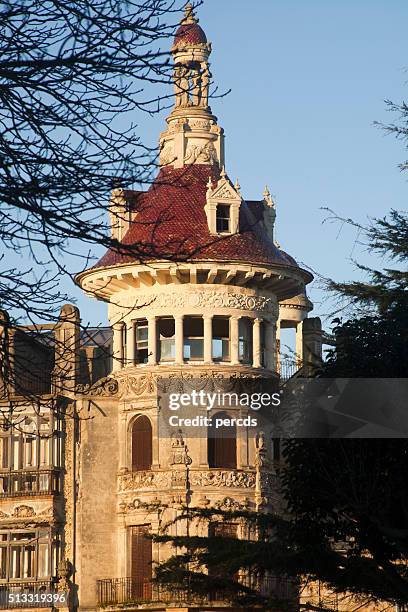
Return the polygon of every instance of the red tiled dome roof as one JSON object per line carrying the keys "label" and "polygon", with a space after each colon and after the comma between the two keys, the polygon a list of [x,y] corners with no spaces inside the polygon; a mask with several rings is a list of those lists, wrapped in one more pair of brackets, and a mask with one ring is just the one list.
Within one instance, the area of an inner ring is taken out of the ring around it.
{"label": "red tiled dome roof", "polygon": [[196,44],[207,43],[207,39],[205,33],[201,27],[196,23],[184,23],[186,24],[181,24],[176,32],[174,42],[175,47],[181,44]]}
{"label": "red tiled dome roof", "polygon": [[[154,259],[235,261],[271,265],[298,267],[295,260],[277,247],[270,241],[258,222],[262,205],[254,206],[255,202],[242,202],[240,209],[240,232],[234,235],[216,236],[210,234],[205,211],[207,184],[210,177],[214,183],[219,179],[219,172],[209,165],[193,164],[180,169],[169,166],[161,169],[158,176],[147,192],[126,191],[126,195],[130,206],[135,213],[134,219],[123,240],[126,245],[137,245],[137,252],[142,254],[137,261],[146,261]],[[101,259],[95,267],[102,267],[134,262],[136,257],[109,250]]]}

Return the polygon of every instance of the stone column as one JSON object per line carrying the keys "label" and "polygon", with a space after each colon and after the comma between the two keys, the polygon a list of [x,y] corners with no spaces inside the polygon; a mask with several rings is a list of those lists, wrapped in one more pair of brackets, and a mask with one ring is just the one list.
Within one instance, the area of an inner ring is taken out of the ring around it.
{"label": "stone column", "polygon": [[303,321],[303,362],[304,374],[307,376],[312,376],[317,369],[322,365],[322,329],[320,317],[314,317],[312,318],[308,318]]}
{"label": "stone column", "polygon": [[204,325],[204,363],[212,363],[212,319],[213,319],[212,315],[204,315],[203,319]]}
{"label": "stone column", "polygon": [[173,318],[175,318],[175,364],[184,364],[184,335],[183,322],[184,318],[183,315],[177,315]]}
{"label": "stone column", "polygon": [[275,347],[276,353],[276,370],[279,374],[280,372],[280,320],[278,320],[276,324],[276,349]]}
{"label": "stone column", "polygon": [[230,352],[231,354],[231,364],[234,365],[239,364],[239,329],[238,325],[239,321],[239,316],[232,316],[230,320],[230,332],[231,336],[230,340],[231,348]]}
{"label": "stone column", "polygon": [[124,323],[117,323],[113,325],[113,336],[112,359],[112,372],[115,372],[121,369],[122,365],[123,354],[122,347],[123,349],[122,340],[123,329]]}
{"label": "stone column", "polygon": [[303,361],[303,322],[301,321],[297,323],[296,328],[296,364],[298,368],[302,367]]}
{"label": "stone column", "polygon": [[155,365],[157,362],[157,320],[154,316],[148,318],[148,365]]}
{"label": "stone column", "polygon": [[132,320],[127,327],[127,333],[126,356],[126,365],[130,365],[133,366],[135,362],[135,325]]}
{"label": "stone column", "polygon": [[273,371],[277,371],[277,362],[276,357],[277,353],[276,348],[276,326],[274,322],[264,320],[265,330],[265,365],[266,369]]}
{"label": "stone column", "polygon": [[262,320],[256,317],[253,322],[253,367],[257,368],[261,368],[261,326]]}
{"label": "stone column", "polygon": [[131,454],[131,450],[129,446],[128,426],[126,414],[121,416],[119,420],[118,426],[118,430],[119,440],[122,440],[122,444],[118,445],[119,463],[119,472],[124,474],[128,470],[129,460]]}

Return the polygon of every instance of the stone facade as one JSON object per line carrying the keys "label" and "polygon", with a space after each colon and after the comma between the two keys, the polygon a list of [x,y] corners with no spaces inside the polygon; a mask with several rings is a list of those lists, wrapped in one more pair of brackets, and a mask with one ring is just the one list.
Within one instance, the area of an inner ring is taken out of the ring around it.
{"label": "stone facade", "polygon": [[[221,383],[233,390],[238,381],[267,381],[276,390],[279,384],[279,329],[296,326],[296,368],[316,366],[321,356],[320,320],[307,318],[312,308],[304,289],[312,277],[272,241],[276,212],[268,188],[258,202],[245,202],[238,183],[232,184],[225,171],[224,135],[208,104],[210,46],[189,5],[172,48],[175,65],[175,106],[167,120],[167,130],[160,135],[160,163],[169,178],[182,169],[209,180],[190,196],[208,235],[201,254],[197,252],[185,258],[151,256],[149,261],[120,260],[112,253],[76,278],[78,283],[90,296],[108,301],[110,330],[83,330],[76,307],[64,306],[58,324],[9,331],[6,312],[0,318],[3,359],[13,356],[12,371],[19,353],[41,354],[41,367],[26,365],[23,378],[2,379],[2,430],[0,434],[0,603],[8,588],[17,593],[34,593],[40,588],[69,593],[68,609],[95,610],[103,606],[161,609],[189,609],[156,593],[150,584],[151,564],[165,559],[170,552],[167,545],[154,544],[142,537],[145,532],[157,532],[178,516],[186,503],[200,507],[280,511],[276,474],[277,458],[271,441],[272,431],[252,433],[249,429],[238,428],[227,453],[213,448],[206,433],[195,437],[182,430],[171,436],[161,435],[158,381],[166,379],[215,388]],[[115,188],[110,205],[113,236],[123,241],[142,224],[142,212],[128,203],[134,194]],[[294,595],[292,586],[272,576],[270,586],[282,597]],[[186,191],[172,184],[163,195],[182,201]],[[224,602],[215,601],[196,606],[200,609],[225,609]],[[190,532],[206,535],[209,525],[190,525]],[[246,416],[249,409],[233,408],[228,414]],[[245,537],[245,525],[237,525],[237,537]],[[188,526],[174,524],[180,535]],[[154,190],[146,195],[153,207]]]}

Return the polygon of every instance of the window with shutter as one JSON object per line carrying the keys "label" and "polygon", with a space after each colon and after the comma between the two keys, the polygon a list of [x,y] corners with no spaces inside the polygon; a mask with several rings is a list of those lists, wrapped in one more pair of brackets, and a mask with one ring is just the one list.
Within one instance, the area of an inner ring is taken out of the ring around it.
{"label": "window with shutter", "polygon": [[151,578],[152,580],[152,542],[147,536],[150,530],[150,525],[143,525],[139,526],[135,526],[131,528],[131,570],[132,598],[137,599],[151,599],[152,593]]}
{"label": "window with shutter", "polygon": [[132,428],[132,471],[142,471],[151,469],[152,461],[152,430],[150,420],[145,416],[140,416],[135,421]]}
{"label": "window with shutter", "polygon": [[237,538],[237,524],[231,523],[221,523],[215,522],[217,523],[211,523],[209,527],[209,533],[210,537],[218,537]]}
{"label": "window with shutter", "polygon": [[[236,469],[237,465],[237,455],[236,432],[236,427],[220,427],[215,430],[210,430],[208,440],[208,461],[209,467]],[[228,419],[228,414],[223,412],[215,415],[214,414],[213,421],[218,418]]]}
{"label": "window with shutter", "polygon": [[[209,523],[209,537],[216,537],[237,539],[238,535],[238,525],[233,523],[224,522],[224,523],[217,522]],[[208,567],[209,576],[228,577],[234,580],[239,580],[239,572],[234,572],[230,573],[230,571],[222,565],[221,567],[213,566]],[[221,592],[213,591],[209,593],[210,600],[216,600],[223,596]]]}

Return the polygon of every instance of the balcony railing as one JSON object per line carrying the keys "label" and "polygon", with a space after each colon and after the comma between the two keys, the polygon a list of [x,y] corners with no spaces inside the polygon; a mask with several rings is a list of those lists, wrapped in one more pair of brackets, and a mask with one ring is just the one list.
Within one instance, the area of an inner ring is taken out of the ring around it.
{"label": "balcony railing", "polygon": [[[226,595],[221,591],[213,592],[200,596],[186,590],[170,590],[163,585],[152,584],[149,580],[142,581],[130,578],[118,578],[114,579],[97,580],[98,604],[102,606],[135,603],[204,603],[225,601]],[[296,596],[296,589],[293,582],[285,578],[271,576],[267,578],[263,577],[257,581],[240,580],[244,586],[249,586],[265,597],[275,598],[279,600],[293,600]]]}
{"label": "balcony railing", "polygon": [[280,377],[282,382],[288,381],[293,376],[301,369],[301,365],[296,359],[288,358],[282,358],[280,361]]}
{"label": "balcony railing", "polygon": [[0,497],[28,496],[58,494],[61,490],[61,473],[57,470],[35,470],[27,471],[16,471],[0,472]]}
{"label": "balcony railing", "polygon": [[48,581],[35,581],[37,582],[0,583],[0,609],[33,608],[50,608],[54,605],[50,600],[50,595],[56,593],[55,583]]}

